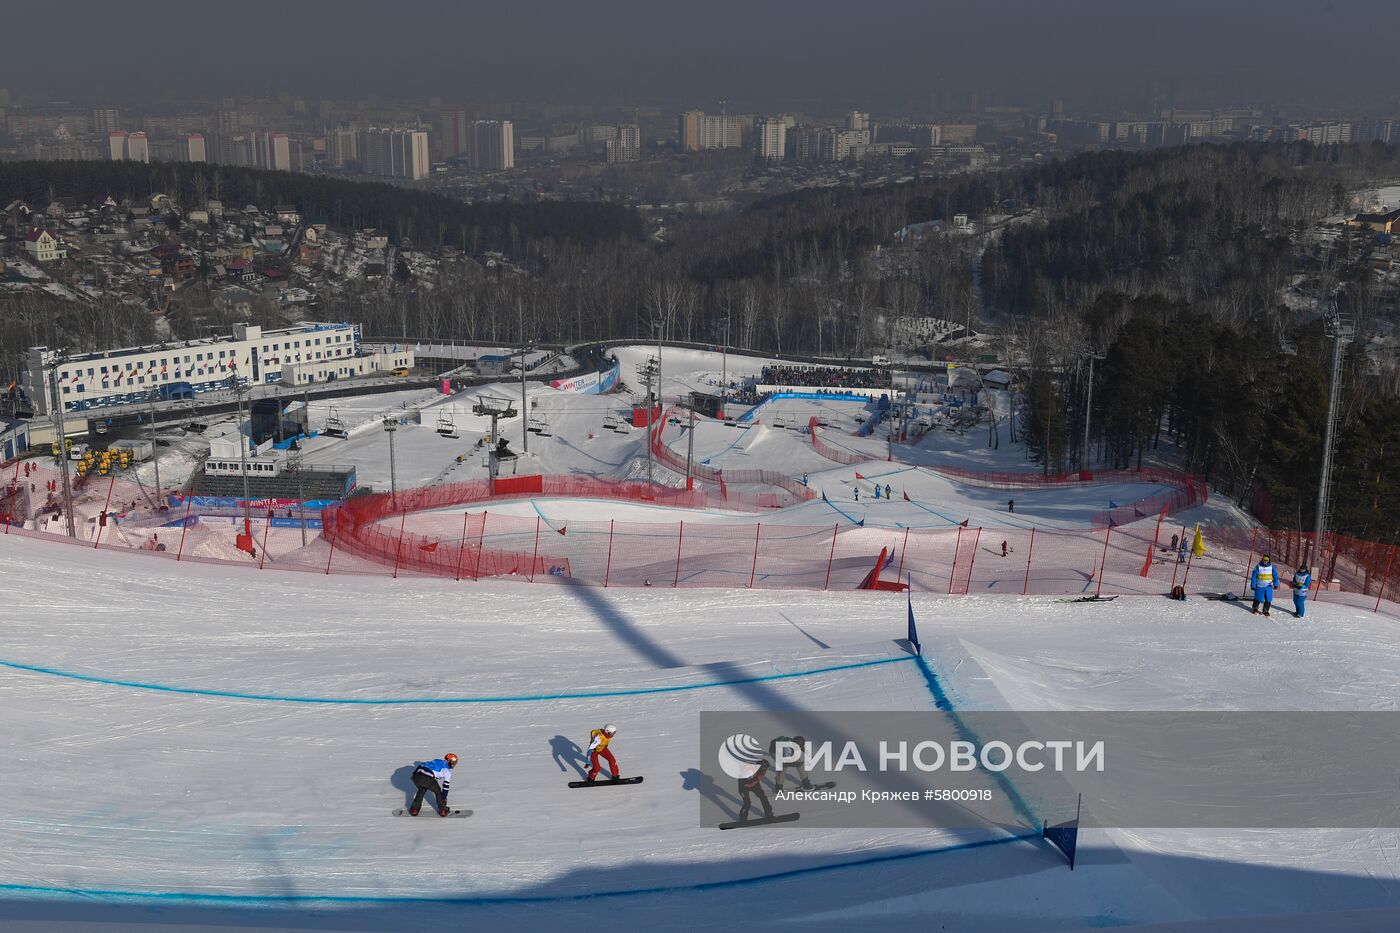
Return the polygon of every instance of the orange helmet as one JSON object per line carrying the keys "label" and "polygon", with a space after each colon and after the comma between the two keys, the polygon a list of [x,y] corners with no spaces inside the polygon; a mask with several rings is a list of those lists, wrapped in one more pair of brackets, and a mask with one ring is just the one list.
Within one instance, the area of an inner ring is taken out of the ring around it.
{"label": "orange helmet", "polygon": [[458,756],[452,753],[448,753],[444,756],[444,760],[449,767],[454,767],[458,762]]}

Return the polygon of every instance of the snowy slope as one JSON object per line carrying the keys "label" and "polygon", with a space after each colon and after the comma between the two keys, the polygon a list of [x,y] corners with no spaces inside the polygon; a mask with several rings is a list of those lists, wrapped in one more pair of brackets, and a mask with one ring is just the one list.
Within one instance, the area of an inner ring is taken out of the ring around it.
{"label": "snowy slope", "polygon": [[[721,834],[697,827],[697,793],[730,793],[703,781],[695,731],[699,710],[795,706],[804,710],[932,708],[932,698],[915,664],[890,641],[903,634],[903,602],[883,594],[549,588],[273,573],[169,563],[150,557],[0,536],[0,567],[8,584],[0,674],[0,723],[11,751],[0,763],[0,919],[46,916],[308,927],[302,898],[321,899],[315,921],[332,928],[398,929],[433,918],[525,930],[610,918],[640,927],[730,928],[736,913],[753,923],[799,922],[803,929],[907,929],[912,923],[953,930],[1054,930],[1154,922],[1228,919],[1305,910],[1400,909],[1396,832],[1100,832],[1085,834],[1080,869],[1071,875],[1054,852],[996,829],[966,835],[895,829]],[[1323,603],[1303,626],[1286,617],[1264,622],[1223,603],[1128,600],[1086,607],[1029,599],[915,599],[927,651],[945,690],[961,708],[1142,709],[1395,709],[1400,668],[1400,628],[1372,614]],[[469,821],[392,819],[413,760],[453,750],[464,756],[452,800],[477,812]],[[622,725],[616,746],[624,771],[648,777],[638,788],[568,791],[576,747],[605,719]],[[439,908],[421,899],[460,899]]]}

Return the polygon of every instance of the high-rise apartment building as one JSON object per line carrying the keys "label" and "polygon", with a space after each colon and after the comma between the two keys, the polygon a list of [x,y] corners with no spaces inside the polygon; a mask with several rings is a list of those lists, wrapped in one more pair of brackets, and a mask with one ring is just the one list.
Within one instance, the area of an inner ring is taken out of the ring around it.
{"label": "high-rise apartment building", "polygon": [[177,137],[177,152],[179,160],[183,162],[207,162],[207,156],[205,139],[202,134],[185,134]]}
{"label": "high-rise apartment building", "polygon": [[359,133],[354,127],[341,127],[328,132],[326,138],[326,158],[328,163],[336,167],[343,167],[359,164],[360,160],[358,144]]}
{"label": "high-rise apartment building", "polygon": [[706,114],[700,111],[687,111],[680,116],[678,127],[680,148],[684,151],[691,151],[721,148],[738,148],[742,146],[742,135],[743,123],[738,116]]}
{"label": "high-rise apartment building", "polygon": [[854,131],[870,130],[870,123],[869,112],[853,111],[848,112],[846,129]]}
{"label": "high-rise apartment building", "polygon": [[132,133],[119,130],[109,133],[109,153],[112,161],[127,160],[145,162],[150,162],[150,153],[148,141],[146,134],[142,132]]}
{"label": "high-rise apartment building", "polygon": [[92,115],[93,126],[92,130],[94,134],[99,135],[110,134],[120,129],[121,124],[119,112],[116,108],[100,108],[93,110]]}
{"label": "high-rise apartment building", "polygon": [[754,124],[754,148],[757,158],[766,161],[775,161],[784,159],[786,155],[786,143],[787,131],[786,122],[781,117],[761,119]]}
{"label": "high-rise apartment building", "polygon": [[636,124],[618,126],[616,138],[607,139],[605,143],[606,149],[606,160],[610,163],[632,162],[639,161],[641,152],[640,135],[640,129]]}
{"label": "high-rise apartment building", "polygon": [[469,123],[465,110],[445,110],[438,113],[435,125],[437,142],[442,158],[449,159],[467,153],[469,148]]}
{"label": "high-rise apartment building", "polygon": [[700,123],[705,115],[699,111],[688,111],[681,114],[678,121],[678,134],[679,148],[683,151],[695,151],[699,149]]}
{"label": "high-rise apartment building", "polygon": [[492,170],[504,170],[514,168],[514,135],[512,121],[475,121],[471,124],[469,146],[470,161],[473,168]]}
{"label": "high-rise apartment building", "polygon": [[427,177],[430,171],[428,151],[428,135],[427,131],[393,128],[370,128],[360,132],[357,144],[360,163],[366,173],[376,175],[417,180]]}
{"label": "high-rise apartment building", "polygon": [[258,168],[272,170],[287,171],[291,170],[290,142],[286,133],[259,131],[254,131],[248,137],[252,165]]}

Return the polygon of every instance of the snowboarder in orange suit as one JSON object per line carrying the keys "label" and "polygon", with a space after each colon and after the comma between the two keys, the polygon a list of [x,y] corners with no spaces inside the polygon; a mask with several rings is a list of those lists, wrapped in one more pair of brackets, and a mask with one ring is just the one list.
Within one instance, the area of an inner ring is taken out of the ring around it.
{"label": "snowboarder in orange suit", "polygon": [[615,758],[608,747],[617,730],[615,725],[609,723],[598,729],[593,729],[590,734],[590,743],[587,750],[590,765],[590,769],[587,775],[587,780],[592,781],[596,779],[601,769],[601,761],[605,760],[608,763],[612,779],[616,780],[620,777],[619,768]]}

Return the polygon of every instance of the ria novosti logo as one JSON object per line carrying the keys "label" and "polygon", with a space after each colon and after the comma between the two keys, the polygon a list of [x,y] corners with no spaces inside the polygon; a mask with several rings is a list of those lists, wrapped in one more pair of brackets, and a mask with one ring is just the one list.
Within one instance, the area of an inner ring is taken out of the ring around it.
{"label": "ria novosti logo", "polygon": [[765,749],[758,739],[746,733],[737,733],[729,736],[721,745],[717,754],[719,764],[724,773],[733,779],[747,779],[755,774],[766,757]]}

